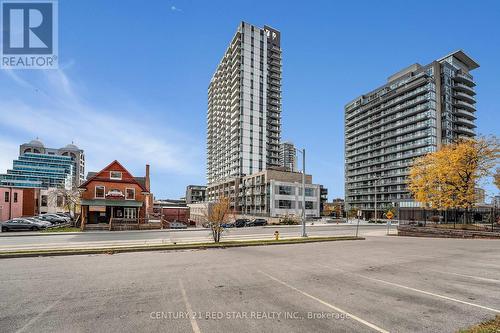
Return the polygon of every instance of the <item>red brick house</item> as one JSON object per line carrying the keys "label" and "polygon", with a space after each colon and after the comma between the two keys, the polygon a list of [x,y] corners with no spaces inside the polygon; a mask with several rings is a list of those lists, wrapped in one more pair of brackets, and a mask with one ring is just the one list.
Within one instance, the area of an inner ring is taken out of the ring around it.
{"label": "red brick house", "polygon": [[139,224],[147,222],[148,213],[152,207],[152,195],[150,191],[149,165],[146,165],[146,173],[145,177],[133,177],[119,162],[115,160],[101,171],[96,173],[89,173],[87,181],[78,187],[81,192],[81,228],[85,229],[88,225],[120,223]]}

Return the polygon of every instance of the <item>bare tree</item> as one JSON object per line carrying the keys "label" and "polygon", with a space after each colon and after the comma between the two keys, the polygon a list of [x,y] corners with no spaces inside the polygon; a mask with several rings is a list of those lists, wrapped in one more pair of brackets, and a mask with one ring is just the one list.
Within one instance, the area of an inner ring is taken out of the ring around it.
{"label": "bare tree", "polygon": [[220,242],[221,235],[224,229],[222,226],[223,223],[230,222],[228,221],[234,217],[234,213],[230,206],[230,200],[226,197],[221,197],[218,202],[214,203],[212,207],[207,212],[207,218],[212,234],[215,244]]}
{"label": "bare tree", "polygon": [[75,189],[55,188],[48,191],[48,200],[55,206],[64,208],[73,218],[75,217],[77,212],[80,208],[80,200],[81,196],[79,191]]}

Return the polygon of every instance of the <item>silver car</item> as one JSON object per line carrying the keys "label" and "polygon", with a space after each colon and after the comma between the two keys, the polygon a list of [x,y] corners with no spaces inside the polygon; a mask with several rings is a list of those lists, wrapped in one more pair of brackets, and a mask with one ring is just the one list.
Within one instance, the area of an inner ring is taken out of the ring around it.
{"label": "silver car", "polygon": [[15,230],[28,230],[35,231],[43,229],[47,228],[46,227],[46,226],[42,224],[37,222],[29,221],[28,219],[20,218],[16,218],[14,219],[8,220],[4,222],[0,223],[2,232],[10,231]]}

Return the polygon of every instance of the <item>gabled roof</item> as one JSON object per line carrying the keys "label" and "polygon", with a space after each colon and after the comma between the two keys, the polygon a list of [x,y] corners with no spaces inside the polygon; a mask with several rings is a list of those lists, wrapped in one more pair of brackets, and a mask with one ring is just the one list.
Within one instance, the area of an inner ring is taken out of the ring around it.
{"label": "gabled roof", "polygon": [[108,177],[102,177],[101,175],[105,172],[109,170],[113,165],[118,165],[125,172],[130,176],[129,182],[137,184],[144,192],[148,192],[145,185],[145,177],[135,177],[120,163],[116,160],[115,160],[98,172],[88,172],[87,179],[84,183],[79,186],[79,188],[85,188],[91,181],[98,180],[106,181],[111,182],[122,182],[124,181],[112,180]]}

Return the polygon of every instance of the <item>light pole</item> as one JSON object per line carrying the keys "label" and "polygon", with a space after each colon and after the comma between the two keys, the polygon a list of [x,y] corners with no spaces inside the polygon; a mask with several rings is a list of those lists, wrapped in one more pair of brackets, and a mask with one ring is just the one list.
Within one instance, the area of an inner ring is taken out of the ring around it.
{"label": "light pole", "polygon": [[375,223],[377,223],[377,191],[377,184],[381,179],[381,177],[380,177],[376,179],[375,178],[374,185],[374,192],[375,200],[374,198],[375,208]]}
{"label": "light pole", "polygon": [[305,200],[305,149],[300,149],[296,148],[296,150],[302,153],[302,232],[301,236],[303,237],[307,237],[306,228],[306,221]]}

